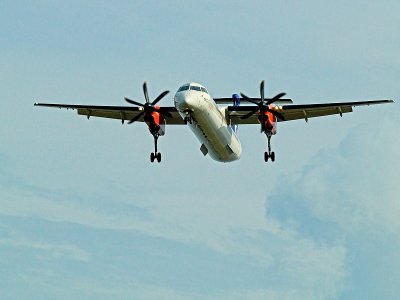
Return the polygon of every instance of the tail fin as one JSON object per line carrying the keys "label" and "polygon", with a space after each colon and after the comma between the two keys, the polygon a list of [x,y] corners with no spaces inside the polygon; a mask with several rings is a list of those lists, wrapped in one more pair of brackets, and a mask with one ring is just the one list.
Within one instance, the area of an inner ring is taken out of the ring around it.
{"label": "tail fin", "polygon": [[[238,94],[233,94],[232,96],[233,106],[235,107],[239,107],[240,105],[240,95]],[[236,124],[232,124],[230,125],[232,129],[236,134],[238,131],[238,125]]]}

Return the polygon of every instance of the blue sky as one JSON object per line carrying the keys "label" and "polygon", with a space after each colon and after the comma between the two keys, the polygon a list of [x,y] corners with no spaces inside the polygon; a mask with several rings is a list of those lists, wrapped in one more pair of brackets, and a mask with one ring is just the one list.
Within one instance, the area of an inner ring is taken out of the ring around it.
{"label": "blue sky", "polygon": [[0,299],[111,299],[323,299],[398,299],[400,277],[400,237],[400,158],[399,104],[357,108],[353,114],[279,124],[278,133],[271,142],[278,158],[274,164],[262,162],[267,141],[257,126],[239,127],[244,154],[239,162],[221,164],[201,155],[198,142],[188,128],[170,126],[159,144],[163,157],[162,164],[150,164],[148,157],[154,146],[145,124],[122,125],[118,121],[84,118],[71,111],[34,108],[32,103],[39,101],[85,104],[124,105],[124,95],[142,101],[142,82],[148,80],[150,97],[167,89],[172,91],[160,104],[171,105],[173,94],[181,84],[192,81],[204,84],[214,96],[226,97],[237,91],[256,96],[260,80],[266,80],[267,93],[272,95],[282,91],[299,103],[399,98],[400,58],[400,3],[396,1],[245,1],[117,1],[1,1],[0,6],[0,102]]}

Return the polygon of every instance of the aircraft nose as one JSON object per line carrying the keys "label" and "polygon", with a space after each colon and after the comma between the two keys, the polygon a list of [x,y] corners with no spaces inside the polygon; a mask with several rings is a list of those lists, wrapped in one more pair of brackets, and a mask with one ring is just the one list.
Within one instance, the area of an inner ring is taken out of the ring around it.
{"label": "aircraft nose", "polygon": [[182,92],[178,92],[175,96],[174,99],[176,104],[178,105],[183,102],[184,102],[184,98],[185,98]]}
{"label": "aircraft nose", "polygon": [[180,92],[175,95],[175,102],[176,106],[179,110],[183,110],[191,108],[194,104],[194,100],[193,97],[191,97],[190,93],[186,92]]}

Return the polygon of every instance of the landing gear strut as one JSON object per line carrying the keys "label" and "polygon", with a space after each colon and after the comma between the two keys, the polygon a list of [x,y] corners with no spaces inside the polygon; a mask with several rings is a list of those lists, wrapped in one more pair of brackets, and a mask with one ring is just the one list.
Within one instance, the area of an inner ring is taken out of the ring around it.
{"label": "landing gear strut", "polygon": [[158,137],[160,137],[156,134],[154,134],[153,137],[154,137],[154,141],[155,151],[151,153],[150,157],[150,161],[153,163],[156,159],[159,164],[161,161],[161,153],[158,153],[157,151],[157,147]]}
{"label": "landing gear strut", "polygon": [[266,133],[268,140],[268,152],[265,152],[264,155],[264,159],[266,163],[271,157],[271,161],[274,162],[275,160],[275,153],[273,152],[271,152],[271,139],[272,135],[270,133]]}
{"label": "landing gear strut", "polygon": [[184,119],[184,124],[187,125],[188,123],[191,124],[193,123],[192,118],[188,113],[187,117],[186,115]]}
{"label": "landing gear strut", "polygon": [[183,120],[185,125],[190,124],[194,123],[193,122],[193,119],[191,114],[193,111],[189,109],[185,109],[184,112],[185,112],[185,116]]}

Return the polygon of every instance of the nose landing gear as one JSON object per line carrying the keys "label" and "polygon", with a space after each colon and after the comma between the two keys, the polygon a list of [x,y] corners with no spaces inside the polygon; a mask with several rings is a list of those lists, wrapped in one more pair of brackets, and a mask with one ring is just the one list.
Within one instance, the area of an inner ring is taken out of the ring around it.
{"label": "nose landing gear", "polygon": [[185,125],[189,124],[193,124],[193,119],[189,111],[188,112],[187,110],[186,115],[183,120]]}
{"label": "nose landing gear", "polygon": [[192,118],[190,115],[186,115],[188,116],[185,116],[184,120],[184,124],[187,125],[188,123],[191,124],[193,123]]}
{"label": "nose landing gear", "polygon": [[186,109],[184,110],[185,116],[183,120],[185,125],[189,124],[193,124],[193,120],[192,113],[193,111],[190,109]]}

